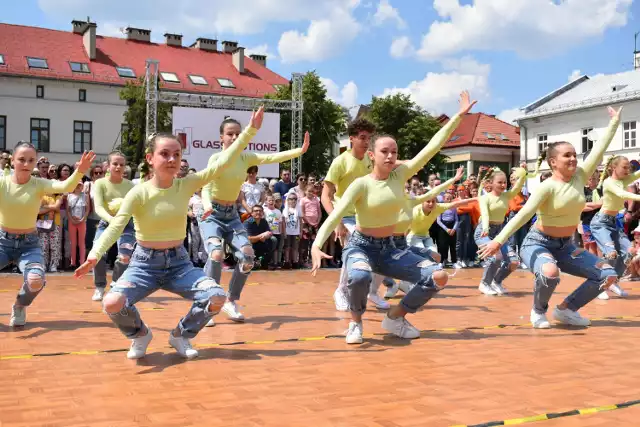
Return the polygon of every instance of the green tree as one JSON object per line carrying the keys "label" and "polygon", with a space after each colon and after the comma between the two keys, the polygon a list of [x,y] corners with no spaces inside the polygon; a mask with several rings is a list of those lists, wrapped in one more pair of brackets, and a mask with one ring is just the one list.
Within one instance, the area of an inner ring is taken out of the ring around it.
{"label": "green tree", "polygon": [[[141,162],[144,155],[146,136],[146,101],[145,97],[146,87],[143,76],[139,80],[132,82],[128,82],[120,92],[120,99],[127,101],[128,107],[124,114],[124,122],[126,126],[121,137],[122,144],[117,148],[124,153],[132,166],[135,167]],[[171,114],[171,105],[167,104],[158,103],[157,110],[157,132],[170,132],[172,129]]]}
{"label": "green tree", "polygon": [[[368,116],[376,125],[377,132],[391,135],[397,140],[400,159],[409,159],[414,157],[429,141],[441,127],[440,123],[413,102],[408,94],[395,94],[383,97],[373,97]],[[434,172],[441,171],[448,158],[438,152],[418,174],[422,180],[426,180],[428,174]]]}
{"label": "green tree", "polygon": [[[309,150],[302,157],[302,171],[306,173],[312,172],[323,175],[327,170],[333,158],[332,154],[334,145],[338,142],[338,137],[345,129],[346,114],[342,107],[327,98],[327,93],[317,74],[313,71],[305,74],[303,81],[303,99],[304,103],[303,118],[303,131],[309,131],[311,138],[311,144]],[[280,122],[281,150],[290,149],[291,133],[291,111],[283,111],[281,115]],[[291,100],[291,86],[286,86],[278,89],[277,93],[269,96],[274,99]],[[290,161],[282,164],[282,168],[290,168]]]}

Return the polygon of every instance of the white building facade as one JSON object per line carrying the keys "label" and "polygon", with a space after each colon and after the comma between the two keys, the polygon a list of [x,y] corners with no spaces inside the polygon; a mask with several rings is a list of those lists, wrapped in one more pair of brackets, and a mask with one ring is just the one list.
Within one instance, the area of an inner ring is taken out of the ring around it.
{"label": "white building facade", "polygon": [[[606,108],[610,106],[617,108],[624,107],[621,116],[621,123],[604,157],[603,164],[610,156],[625,155],[631,160],[640,158],[640,143],[637,132],[640,120],[640,70],[628,72],[611,75],[599,75],[592,79],[584,76],[568,84],[522,109],[524,114],[516,120],[520,127],[521,145],[521,160],[527,162],[529,170],[533,170],[541,151],[545,149],[549,143],[561,141],[569,142],[575,147],[580,163],[589,152],[594,144],[606,131],[610,118]],[[539,183],[539,177],[529,179],[528,187],[533,190]],[[549,170],[548,163],[542,162],[541,171]]]}

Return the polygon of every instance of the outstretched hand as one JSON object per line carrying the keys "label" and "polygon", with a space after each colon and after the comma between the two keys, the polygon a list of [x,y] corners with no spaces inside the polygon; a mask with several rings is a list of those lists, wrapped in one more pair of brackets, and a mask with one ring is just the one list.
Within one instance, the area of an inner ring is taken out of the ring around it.
{"label": "outstretched hand", "polygon": [[494,255],[500,250],[501,244],[497,242],[492,240],[486,244],[482,245],[479,246],[478,254],[481,259],[485,259],[489,257]]}
{"label": "outstretched hand", "polygon": [[84,263],[75,270],[74,275],[75,278],[78,279],[89,273],[95,266],[97,263],[97,259],[92,257],[89,257]]}
{"label": "outstretched hand", "polygon": [[304,137],[304,139],[302,147],[302,152],[303,154],[306,153],[310,145],[310,135],[308,131],[306,131]]}
{"label": "outstretched hand", "polygon": [[332,259],[332,257],[323,252],[320,248],[316,246],[312,246],[311,252],[312,258],[312,264],[311,275],[316,276],[317,271],[321,266],[322,259]]}
{"label": "outstretched hand", "polygon": [[619,117],[622,110],[623,110],[623,106],[622,106],[617,110],[610,106],[608,106],[607,109],[609,114],[611,118],[615,118]]}
{"label": "outstretched hand", "polygon": [[252,114],[249,125],[257,130],[261,128],[263,122],[264,116],[264,106],[260,106],[258,110],[252,113]]}
{"label": "outstretched hand", "polygon": [[469,92],[465,90],[460,95],[460,97],[459,101],[460,107],[459,114],[462,115],[468,113],[477,102],[478,101],[471,101],[470,98]]}
{"label": "outstretched hand", "polygon": [[78,167],[77,168],[82,174],[86,174],[89,170],[92,164],[96,157],[95,153],[92,151],[85,151],[82,155],[81,159],[78,163]]}
{"label": "outstretched hand", "polygon": [[457,169],[455,177],[455,181],[457,181],[461,180],[464,174],[464,170],[465,170],[464,166],[461,166]]}

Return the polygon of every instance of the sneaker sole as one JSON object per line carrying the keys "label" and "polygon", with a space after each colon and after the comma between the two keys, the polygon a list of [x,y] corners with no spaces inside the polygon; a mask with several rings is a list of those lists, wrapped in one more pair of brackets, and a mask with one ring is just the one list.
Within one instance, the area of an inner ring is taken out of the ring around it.
{"label": "sneaker sole", "polygon": [[347,338],[346,343],[351,345],[356,344],[361,344],[363,343],[363,339],[361,339],[357,341],[349,341]]}
{"label": "sneaker sole", "polygon": [[192,356],[185,355],[180,353],[177,349],[172,343],[173,342],[169,341],[169,345],[175,350],[178,355],[188,360],[191,360],[196,358],[200,355],[199,354],[191,355]]}
{"label": "sneaker sole", "polygon": [[531,323],[532,327],[532,328],[537,329],[549,329],[551,328],[551,324],[548,322],[541,324],[536,326],[535,324]]}

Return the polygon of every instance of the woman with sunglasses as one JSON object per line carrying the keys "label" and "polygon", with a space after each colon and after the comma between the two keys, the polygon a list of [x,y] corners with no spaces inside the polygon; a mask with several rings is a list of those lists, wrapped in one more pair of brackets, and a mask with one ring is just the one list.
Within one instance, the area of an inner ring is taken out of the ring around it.
{"label": "woman with sunglasses", "polygon": [[[225,173],[203,188],[202,198],[205,211],[199,225],[208,257],[204,272],[220,284],[224,255],[224,244],[230,246],[237,262],[229,284],[228,299],[222,310],[235,322],[244,322],[244,316],[239,310],[236,302],[240,299],[241,293],[250,272],[254,266],[255,254],[239,216],[236,202],[249,167],[258,165],[283,162],[300,156],[309,149],[309,135],[307,131],[301,148],[270,154],[261,154],[245,151],[226,169]],[[220,124],[220,136],[223,147],[222,151],[212,155],[209,160],[209,165],[215,164],[224,151],[230,147],[240,134],[242,125],[236,120],[228,117]],[[207,326],[212,326],[216,323],[212,318]]]}

